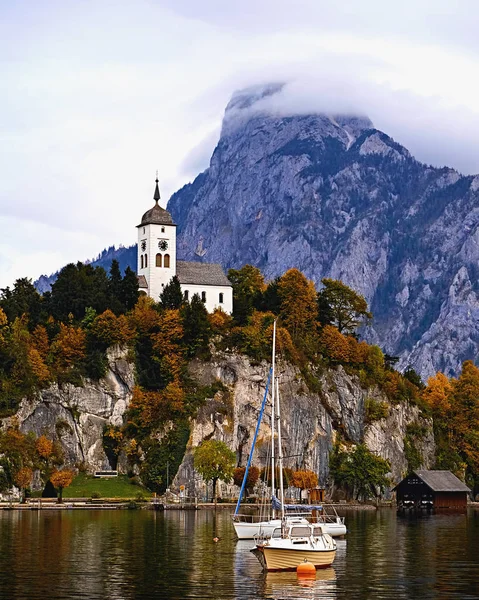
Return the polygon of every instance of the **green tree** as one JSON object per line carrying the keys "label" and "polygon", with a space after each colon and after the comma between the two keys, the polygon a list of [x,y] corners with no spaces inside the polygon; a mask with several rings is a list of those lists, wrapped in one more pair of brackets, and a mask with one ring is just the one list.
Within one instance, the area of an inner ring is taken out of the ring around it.
{"label": "green tree", "polygon": [[332,324],[342,333],[347,333],[352,334],[361,323],[366,319],[372,319],[372,314],[368,311],[367,303],[363,296],[362,296],[340,281],[326,278],[322,279],[324,287],[318,294],[318,320],[324,324]]}
{"label": "green tree", "polygon": [[198,294],[194,294],[190,303],[186,303],[181,310],[184,332],[184,341],[187,347],[189,357],[195,356],[201,349],[206,352],[211,332],[211,328],[207,311]]}
{"label": "green tree", "polygon": [[135,272],[129,267],[126,267],[121,287],[121,300],[127,310],[132,310],[138,301],[139,297],[138,278]]}
{"label": "green tree", "polygon": [[8,287],[1,290],[0,297],[0,306],[4,311],[9,321],[12,322],[17,318],[21,318],[24,314],[28,316],[28,323],[32,330],[39,322],[42,310],[42,298],[33,285],[30,279],[26,278],[16,280],[12,290]]}
{"label": "green tree", "polygon": [[165,287],[160,295],[160,301],[163,307],[169,309],[178,309],[182,306],[183,302],[183,294],[181,288],[180,282],[176,274]]}
{"label": "green tree", "polygon": [[216,506],[216,485],[218,480],[226,482],[230,481],[233,476],[236,459],[235,453],[223,442],[211,439],[203,442],[194,449],[194,469],[202,476],[206,483],[212,481],[213,485],[213,495]]}
{"label": "green tree", "polygon": [[110,296],[109,303],[109,307],[117,316],[125,311],[125,306],[122,300],[122,286],[123,280],[120,269],[119,262],[115,259],[113,259],[110,268],[108,284],[108,288]]}
{"label": "green tree", "polygon": [[248,264],[237,270],[232,268],[228,272],[228,278],[231,282],[233,287],[233,316],[236,322],[241,325],[246,323],[248,317],[256,306],[257,308],[261,302],[263,292],[265,288],[264,278],[261,272],[257,267]]}
{"label": "green tree", "polygon": [[336,484],[347,489],[356,499],[362,498],[367,499],[372,496],[376,498],[381,495],[390,482],[387,476],[390,470],[390,465],[388,461],[371,453],[364,444],[360,444],[351,452],[345,452],[340,450],[339,445],[335,447],[330,455],[330,473]]}

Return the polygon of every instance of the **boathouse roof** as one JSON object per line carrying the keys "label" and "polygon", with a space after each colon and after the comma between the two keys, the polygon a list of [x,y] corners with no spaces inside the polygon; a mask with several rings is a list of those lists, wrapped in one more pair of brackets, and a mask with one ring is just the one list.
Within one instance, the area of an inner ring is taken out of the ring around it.
{"label": "boathouse roof", "polygon": [[[423,481],[433,492],[471,492],[467,485],[462,482],[459,478],[449,471],[443,470],[417,470],[412,473]],[[397,489],[401,482],[392,490]]]}

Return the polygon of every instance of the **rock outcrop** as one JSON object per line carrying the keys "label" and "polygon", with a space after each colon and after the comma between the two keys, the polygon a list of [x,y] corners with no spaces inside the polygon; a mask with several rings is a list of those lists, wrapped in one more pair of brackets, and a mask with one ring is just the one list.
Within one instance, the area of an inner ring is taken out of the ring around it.
{"label": "rock outcrop", "polygon": [[127,361],[126,352],[116,347],[108,351],[108,370],[106,376],[99,381],[85,380],[82,387],[66,384],[60,387],[56,384],[42,391],[36,398],[23,400],[15,416],[0,421],[0,427],[7,428],[14,417],[18,423],[22,432],[33,432],[38,436],[43,435],[60,442],[63,449],[66,464],[72,466],[83,466],[91,472],[112,468],[103,448],[103,430],[107,424],[122,426],[123,416],[128,406],[134,384],[134,372],[133,365]]}
{"label": "rock outcrop", "polygon": [[[346,442],[359,443],[364,441],[372,452],[389,460],[393,481],[399,481],[406,472],[408,467],[404,443],[409,425],[422,428],[425,434],[414,442],[426,468],[433,465],[435,448],[431,421],[422,416],[418,407],[407,404],[389,405],[386,398],[376,389],[364,390],[356,376],[347,374],[342,367],[324,372],[319,378],[318,392],[311,392],[297,369],[287,364],[281,364],[280,389],[284,454],[287,466],[312,470],[318,474],[320,485],[327,485],[329,475],[329,454],[338,435]],[[207,363],[196,361],[190,365],[191,374],[202,383],[208,385],[218,380],[228,388],[228,392],[219,392],[202,407],[192,425],[188,450],[175,482],[187,486],[189,495],[193,495],[201,486],[194,476],[191,448],[195,447],[204,440],[213,438],[223,441],[237,453],[239,463],[245,464],[250,449],[265,388],[268,368],[266,364],[254,365],[244,356],[224,354],[215,356],[213,360]],[[268,408],[259,433],[255,464],[265,467],[271,439]],[[389,413],[386,418],[365,425],[365,402],[367,398],[388,403]]]}

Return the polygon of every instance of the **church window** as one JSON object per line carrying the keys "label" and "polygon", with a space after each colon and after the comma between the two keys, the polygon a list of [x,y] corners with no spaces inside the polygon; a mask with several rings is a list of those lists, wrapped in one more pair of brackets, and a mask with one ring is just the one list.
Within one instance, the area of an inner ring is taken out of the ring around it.
{"label": "church window", "polygon": [[143,234],[145,234],[145,227],[143,227]]}
{"label": "church window", "polygon": [[164,233],[165,231],[165,227],[161,227],[161,232]]}
{"label": "church window", "polygon": [[187,301],[189,300],[189,292],[190,291],[186,290],[184,292],[184,300]]}
{"label": "church window", "polygon": [[221,305],[224,301],[224,297],[223,293],[219,293],[219,302]]}
{"label": "church window", "polygon": [[156,267],[162,267],[162,256],[159,252],[157,255],[156,253]]}
{"label": "church window", "polygon": [[148,256],[146,253],[144,257],[145,261],[145,268],[149,267],[148,266]]}
{"label": "church window", "polygon": [[170,266],[170,256],[169,254],[165,254],[164,257],[164,266],[165,268],[169,268]]}
{"label": "church window", "polygon": [[143,256],[142,254],[140,258],[141,264],[141,269],[145,268],[144,267],[144,261]]}
{"label": "church window", "polygon": [[201,294],[201,296],[202,302],[206,302],[206,293],[204,290]]}

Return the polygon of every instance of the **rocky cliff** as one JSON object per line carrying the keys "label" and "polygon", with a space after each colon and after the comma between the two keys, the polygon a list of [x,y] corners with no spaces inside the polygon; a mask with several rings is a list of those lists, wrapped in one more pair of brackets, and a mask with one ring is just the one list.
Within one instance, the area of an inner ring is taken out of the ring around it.
{"label": "rocky cliff", "polygon": [[477,264],[479,260],[479,177],[465,177],[450,168],[434,168],[416,161],[406,149],[378,129],[365,117],[317,114],[294,114],[280,110],[283,85],[272,85],[236,93],[226,109],[221,137],[212,156],[209,169],[171,197],[168,206],[178,226],[178,258],[219,263],[236,269],[248,262],[259,267],[270,279],[295,266],[319,285],[322,277],[340,278],[367,298],[375,317],[372,329],[366,332],[369,339],[380,344],[388,353],[401,356],[401,367],[411,364],[426,378],[437,370],[456,375],[464,359],[477,359],[479,339],[478,319],[479,293]]}
{"label": "rocky cliff", "polygon": [[[285,464],[294,469],[309,469],[319,474],[320,485],[327,485],[329,473],[329,454],[338,435],[345,442],[359,443],[364,441],[372,452],[390,461],[393,481],[399,481],[408,469],[405,445],[409,425],[423,430],[422,436],[413,441],[421,457],[425,468],[433,466],[435,448],[431,421],[423,417],[417,407],[406,404],[391,406],[377,389],[362,389],[357,377],[347,374],[342,367],[324,372],[319,378],[318,392],[311,392],[298,371],[289,364],[279,366],[283,440]],[[198,492],[198,481],[195,482],[191,449],[206,439],[214,438],[225,442],[237,452],[239,463],[245,464],[249,453],[265,388],[269,366],[265,364],[255,365],[243,356],[225,354],[216,356],[210,363],[194,362],[190,365],[191,374],[205,386],[219,380],[228,388],[228,392],[219,392],[202,407],[192,424],[191,435],[186,456],[176,478],[177,485],[186,484],[189,494],[193,494],[195,485]],[[265,467],[271,437],[269,421],[270,409],[267,409],[259,434],[255,464]],[[387,403],[389,416],[365,425],[365,399]]]}
{"label": "rocky cliff", "polygon": [[99,381],[84,380],[82,388],[68,383],[60,387],[56,384],[42,391],[35,399],[23,399],[17,414],[0,422],[0,427],[6,428],[16,418],[22,432],[33,432],[38,436],[43,435],[60,442],[63,449],[66,464],[72,466],[84,466],[90,471],[103,470],[112,468],[104,452],[102,439],[104,427],[109,424],[120,426],[123,424],[123,417],[129,402],[134,384],[134,367],[127,361],[126,353],[118,348],[111,348],[108,352],[108,360],[109,366],[105,378]]}
{"label": "rocky cliff", "polygon": [[[403,404],[388,407],[388,417],[365,425],[365,399],[387,402],[378,390],[362,388],[357,377],[348,374],[340,367],[320,374],[316,392],[310,391],[298,370],[290,365],[282,363],[279,367],[284,454],[287,466],[312,470],[318,473],[321,484],[327,484],[329,475],[328,456],[339,433],[344,442],[358,443],[364,440],[371,451],[390,460],[393,480],[398,481],[408,468],[404,443],[409,425],[422,428],[425,433],[414,442],[426,468],[433,464],[435,449],[431,422],[422,417],[417,407]],[[134,369],[124,353],[115,347],[108,352],[109,367],[106,377],[98,382],[86,380],[83,387],[54,385],[43,391],[35,400],[23,400],[16,416],[2,421],[0,427],[7,427],[14,417],[24,432],[34,431],[37,436],[44,434],[60,442],[64,450],[66,464],[83,465],[91,471],[111,468],[103,448],[102,435],[105,424],[122,425],[134,383]],[[191,448],[212,437],[226,442],[238,454],[238,463],[245,464],[250,448],[265,388],[269,366],[265,363],[255,364],[244,356],[232,353],[215,354],[210,362],[192,361],[189,372],[200,384],[209,385],[218,380],[224,384],[225,389],[206,401],[191,424],[191,433],[187,451],[175,481],[175,485],[186,484],[191,495],[203,486],[193,472]],[[266,464],[270,439],[270,427],[266,416],[261,426],[256,464]],[[127,467],[120,457],[119,471]]]}

